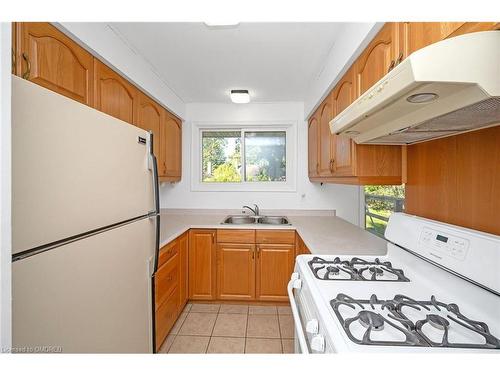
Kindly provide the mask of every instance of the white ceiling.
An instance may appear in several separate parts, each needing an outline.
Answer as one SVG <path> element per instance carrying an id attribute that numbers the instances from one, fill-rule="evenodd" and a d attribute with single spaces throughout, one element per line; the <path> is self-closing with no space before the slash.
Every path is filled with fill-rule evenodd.
<path id="1" fill-rule="evenodd" d="M 321 71 L 328 55 L 342 27 L 342 23 L 242 23 L 232 28 L 210 28 L 202 23 L 114 23 L 109 24 L 132 49 L 143 57 L 179 97 L 185 102 L 229 102 L 229 89 L 249 89 L 253 102 L 304 101 L 309 84 Z"/>

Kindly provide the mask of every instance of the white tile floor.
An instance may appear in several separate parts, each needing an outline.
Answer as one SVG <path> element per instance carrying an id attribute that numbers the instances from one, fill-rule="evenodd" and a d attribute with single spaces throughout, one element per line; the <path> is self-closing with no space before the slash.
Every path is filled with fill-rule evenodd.
<path id="1" fill-rule="evenodd" d="M 293 320 L 289 306 L 254 306 L 230 304 L 214 304 L 194 303 L 187 305 L 160 349 L 158 353 L 293 353 L 293 337 L 294 333 Z"/>

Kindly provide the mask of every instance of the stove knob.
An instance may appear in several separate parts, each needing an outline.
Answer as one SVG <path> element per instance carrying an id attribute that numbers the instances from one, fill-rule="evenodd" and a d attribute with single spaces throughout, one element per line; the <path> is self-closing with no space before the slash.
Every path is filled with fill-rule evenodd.
<path id="1" fill-rule="evenodd" d="M 325 351 L 325 340 L 323 336 L 324 335 L 318 334 L 314 336 L 313 337 L 311 341 L 311 348 L 313 352 L 322 353 Z"/>
<path id="2" fill-rule="evenodd" d="M 299 273 L 295 272 L 291 274 L 292 287 L 295 289 L 301 289 L 302 285 L 302 280 L 301 282 Z"/>
<path id="3" fill-rule="evenodd" d="M 319 325 L 318 320 L 314 319 L 310 319 L 306 324 L 306 332 L 314 335 L 318 333 L 319 327 Z"/>
<path id="4" fill-rule="evenodd" d="M 295 279 L 297 280 L 293 280 L 293 288 L 296 289 L 301 289 L 302 285 L 302 281 L 299 279 Z"/>

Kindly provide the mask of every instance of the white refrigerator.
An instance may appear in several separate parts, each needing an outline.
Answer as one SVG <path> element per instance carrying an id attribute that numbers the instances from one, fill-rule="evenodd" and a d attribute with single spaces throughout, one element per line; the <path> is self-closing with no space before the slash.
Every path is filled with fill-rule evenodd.
<path id="1" fill-rule="evenodd" d="M 159 240 L 159 205 L 157 167 L 152 148 L 152 134 L 20 78 L 12 76 L 12 237 L 13 241 L 12 276 L 13 350 L 23 352 L 116 353 L 145 353 L 154 351 L 154 319 L 153 278 L 157 263 Z"/>

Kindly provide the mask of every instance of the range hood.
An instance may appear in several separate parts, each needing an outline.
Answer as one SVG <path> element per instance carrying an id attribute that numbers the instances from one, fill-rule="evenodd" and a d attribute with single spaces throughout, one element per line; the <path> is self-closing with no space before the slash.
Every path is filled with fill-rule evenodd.
<path id="1" fill-rule="evenodd" d="M 331 132 L 352 137 L 357 144 L 410 144 L 453 135 L 469 131 L 500 124 L 500 31 L 486 31 L 459 36 L 438 42 L 415 52 L 398 65 L 329 123 Z"/>

